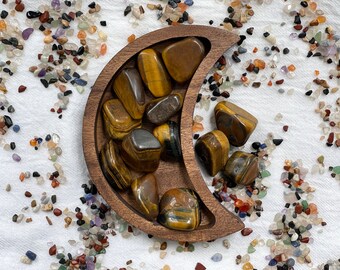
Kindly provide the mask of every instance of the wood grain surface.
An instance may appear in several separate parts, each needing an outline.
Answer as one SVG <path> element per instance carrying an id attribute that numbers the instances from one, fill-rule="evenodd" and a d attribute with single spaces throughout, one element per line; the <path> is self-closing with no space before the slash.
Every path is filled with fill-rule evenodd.
<path id="1" fill-rule="evenodd" d="M 93 87 L 86 106 L 83 121 L 83 146 L 86 163 L 92 180 L 107 203 L 123 218 L 132 225 L 149 234 L 165 239 L 194 242 L 213 240 L 230 234 L 243 229 L 244 225 L 240 219 L 225 209 L 212 195 L 203 179 L 195 157 L 192 135 L 193 114 L 196 102 L 197 95 L 208 72 L 222 54 L 239 40 L 238 36 L 224 30 L 206 26 L 190 26 L 183 25 L 174 27 L 169 27 L 149 33 L 129 44 L 110 60 L 98 77 Z M 161 50 L 165 44 L 190 36 L 194 36 L 198 38 L 204 43 L 207 53 L 188 85 L 175 86 L 176 91 L 186 92 L 182 113 L 179 119 L 183 157 L 183 162 L 162 161 L 155 174 L 158 180 L 159 191 L 160 195 L 172 188 L 186 187 L 194 189 L 202 200 L 202 222 L 198 229 L 190 232 L 177 231 L 168 229 L 158 224 L 145 219 L 139 211 L 136 203 L 129 191 L 121 192 L 113 189 L 103 175 L 98 158 L 98 154 L 107 137 L 104 131 L 101 110 L 102 105 L 106 100 L 113 98 L 112 87 L 113 78 L 121 68 L 127 65 L 132 65 L 137 54 L 142 50 L 148 47 L 152 47 Z"/>

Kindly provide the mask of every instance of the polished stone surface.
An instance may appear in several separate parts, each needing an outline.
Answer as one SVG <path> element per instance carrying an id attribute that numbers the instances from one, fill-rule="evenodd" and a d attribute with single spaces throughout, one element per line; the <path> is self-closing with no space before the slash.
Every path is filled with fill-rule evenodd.
<path id="1" fill-rule="evenodd" d="M 122 143 L 122 157 L 125 163 L 134 170 L 138 172 L 153 172 L 158 168 L 160 160 L 161 150 L 161 144 L 153 134 L 148 131 L 144 129 L 140 128 L 141 129 L 135 129 L 125 136 Z"/>
<path id="2" fill-rule="evenodd" d="M 141 120 L 137 120 L 132 118 L 125 109 L 122 103 L 117 99 L 111 99 L 106 101 L 103 105 L 102 112 L 106 130 L 109 136 L 114 139 L 123 139 L 123 137 L 129 133 L 132 129 L 137 128 L 141 126 Z"/>
<path id="3" fill-rule="evenodd" d="M 158 139 L 162 146 L 162 157 L 165 161 L 168 157 L 172 157 L 178 160 L 182 157 L 181 145 L 179 132 L 179 128 L 177 123 L 173 121 L 169 121 L 166 123 L 161 125 L 154 128 L 153 132 L 154 136 Z"/>
<path id="4" fill-rule="evenodd" d="M 170 229 L 186 231 L 191 231 L 195 229 L 200 225 L 201 219 L 200 207 L 198 199 L 195 193 L 191 189 L 183 188 L 176 188 L 168 191 L 162 196 L 159 206 L 159 211 L 158 222 L 164 226 Z"/>
<path id="5" fill-rule="evenodd" d="M 119 99 L 122 103 L 126 110 L 132 118 L 137 119 L 142 119 L 145 107 L 145 95 L 143 83 L 139 73 L 137 69 L 132 68 L 128 68 L 122 70 L 117 76 L 114 81 L 113 85 L 113 89 Z"/>
<path id="6" fill-rule="evenodd" d="M 232 103 L 227 101 L 220 101 L 215 107 L 215 117 L 217 129 L 221 130 L 228 138 L 231 145 L 236 146 L 240 146 L 244 145 L 256 127 L 258 121 L 255 117 L 243 109 Z"/>
<path id="7" fill-rule="evenodd" d="M 118 145 L 111 140 L 105 144 L 101 151 L 99 156 L 103 173 L 108 181 L 113 187 L 122 190 L 124 190 L 131 186 L 130 185 L 132 181 L 132 177 L 130 171 L 124 163 L 120 156 Z"/>
<path id="8" fill-rule="evenodd" d="M 221 170 L 223 169 L 228 159 L 228 155 L 230 146 L 228 139 L 222 131 L 218 130 L 214 130 L 208 133 L 207 133 L 199 138 L 196 142 L 195 147 L 195 151 L 199 159 L 203 164 L 210 176 L 214 176 Z"/>
<path id="9" fill-rule="evenodd" d="M 224 171 L 226 177 L 232 181 L 238 184 L 245 185 L 251 185 L 259 174 L 258 157 L 252 154 L 241 151 L 235 151 L 228 160 L 225 166 Z"/>
<path id="10" fill-rule="evenodd" d="M 205 49 L 203 43 L 198 39 L 194 37 L 190 37 L 174 43 L 165 48 L 162 53 L 162 57 L 166 67 L 169 73 L 174 80 L 180 83 L 187 81 L 192 77 L 205 55 Z"/>
<path id="11" fill-rule="evenodd" d="M 159 198 L 157 180 L 154 175 L 150 173 L 143 176 L 134 180 L 131 185 L 131 189 L 140 209 L 146 218 L 150 220 L 156 220 L 159 212 L 159 208 L 158 206 L 159 202 Z"/>
<path id="12" fill-rule="evenodd" d="M 147 105 L 145 113 L 146 114 L 146 118 L 152 123 L 158 125 L 160 125 L 166 122 L 182 108 L 183 100 L 183 96 L 179 93 L 175 93 L 177 94 L 172 94 L 166 97 L 153 100 Z"/>
<path id="13" fill-rule="evenodd" d="M 171 90 L 172 90 L 171 85 L 171 80 L 162 60 L 161 55 L 151 48 L 146 49 L 139 53 L 137 62 L 139 71 L 143 81 L 154 97 L 162 97 L 170 94 Z"/>

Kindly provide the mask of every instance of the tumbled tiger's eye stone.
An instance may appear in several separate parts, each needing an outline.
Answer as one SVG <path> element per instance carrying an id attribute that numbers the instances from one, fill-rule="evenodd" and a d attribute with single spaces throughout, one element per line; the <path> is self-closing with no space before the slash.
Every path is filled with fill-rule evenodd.
<path id="1" fill-rule="evenodd" d="M 180 83 L 187 81 L 191 78 L 199 65 L 203 59 L 205 55 L 205 49 L 203 43 L 198 39 L 194 37 L 190 37 L 174 43 L 165 48 L 162 53 L 162 57 L 166 67 L 169 73 L 174 80 Z"/>
<path id="2" fill-rule="evenodd" d="M 141 172 L 153 172 L 158 168 L 160 160 L 161 150 L 161 144 L 153 134 L 148 131 L 144 129 L 135 129 L 128 134 L 128 135 L 124 137 L 122 144 L 122 157 L 125 163 L 129 166 L 136 171 Z"/>
<path id="3" fill-rule="evenodd" d="M 199 159 L 203 164 L 210 176 L 214 176 L 221 170 L 223 169 L 228 159 L 228 153 L 230 148 L 228 139 L 222 131 L 218 130 L 214 130 L 202 136 L 196 141 L 195 148 L 196 153 Z"/>
<path id="4" fill-rule="evenodd" d="M 124 163 L 120 156 L 119 150 L 117 144 L 114 143 L 112 139 L 109 142 L 105 144 L 100 153 L 100 161 L 102 170 L 106 178 L 110 184 L 114 187 L 122 190 L 127 189 L 130 185 L 132 181 L 132 177 L 131 176 L 130 171 Z"/>
<path id="5" fill-rule="evenodd" d="M 252 115 L 243 109 L 234 104 L 227 101 L 220 101 L 215 107 L 215 117 L 217 128 L 223 132 L 228 138 L 231 145 L 236 146 L 240 146 L 244 145 L 254 130 L 258 122 L 256 118 Z"/>
<path id="6" fill-rule="evenodd" d="M 224 168 L 224 172 L 227 178 L 239 184 L 244 185 L 248 185 L 252 184 L 259 173 L 258 162 L 258 157 L 252 154 L 241 151 L 235 151 L 228 160 Z"/>
<path id="7" fill-rule="evenodd" d="M 166 158 L 169 157 L 173 157 L 177 159 L 181 158 L 182 154 L 181 149 L 180 139 L 178 126 L 176 122 L 170 121 L 162 125 L 156 127 L 153 131 L 153 135 L 158 139 L 162 146 L 162 157 Z"/>
<path id="8" fill-rule="evenodd" d="M 167 191 L 162 197 L 159 206 L 158 222 L 164 226 L 170 229 L 186 231 L 191 231 L 197 228 L 200 224 L 201 220 L 201 216 L 199 202 L 197 196 L 193 190 L 185 188 L 177 188 Z"/>
<path id="9" fill-rule="evenodd" d="M 141 126 L 141 120 L 137 120 L 132 118 L 125 109 L 120 100 L 116 99 L 111 99 L 107 101 L 103 104 L 102 112 L 105 124 L 105 128 L 110 137 L 114 139 L 122 139 L 126 135 L 133 129 Z"/>
<path id="10" fill-rule="evenodd" d="M 171 90 L 171 80 L 169 75 L 165 67 L 159 54 L 153 49 L 149 48 L 150 49 L 146 49 L 139 53 L 137 62 L 139 71 L 143 81 L 150 91 L 154 97 L 162 97 L 170 94 Z"/>
<path id="11" fill-rule="evenodd" d="M 154 220 L 157 218 L 159 211 L 158 202 L 159 204 L 158 186 L 156 177 L 152 174 L 148 174 L 136 179 L 132 182 L 131 187 L 132 191 L 142 213 L 150 220 Z"/>
<path id="12" fill-rule="evenodd" d="M 149 121 L 154 124 L 159 125 L 163 124 L 167 121 L 181 109 L 183 102 L 183 98 L 181 94 L 179 93 L 175 93 L 177 94 L 172 94 L 166 97 L 153 100 L 147 105 L 146 110 L 146 116 Z"/>
<path id="13" fill-rule="evenodd" d="M 115 79 L 113 85 L 113 89 L 119 99 L 122 103 L 124 107 L 131 117 L 135 119 L 141 119 L 143 115 L 145 107 L 145 95 L 143 83 L 138 71 L 132 67 L 127 69 L 123 69 L 118 75 Z"/>

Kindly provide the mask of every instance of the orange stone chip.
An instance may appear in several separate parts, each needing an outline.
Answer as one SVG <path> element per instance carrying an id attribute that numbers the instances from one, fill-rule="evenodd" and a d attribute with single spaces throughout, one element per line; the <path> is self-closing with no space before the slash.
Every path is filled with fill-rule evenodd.
<path id="1" fill-rule="evenodd" d="M 0 20 L 0 31 L 3 31 L 7 29 L 7 25 L 5 21 L 4 20 Z"/>
<path id="2" fill-rule="evenodd" d="M 317 19 L 318 23 L 325 23 L 326 21 L 326 17 L 324 16 L 318 16 Z"/>
<path id="3" fill-rule="evenodd" d="M 105 55 L 107 51 L 107 45 L 104 43 L 103 43 L 100 48 L 100 55 Z"/>
<path id="4" fill-rule="evenodd" d="M 296 67 L 292 64 L 287 67 L 289 71 L 293 72 L 294 71 L 296 70 Z"/>
<path id="5" fill-rule="evenodd" d="M 129 43 L 133 42 L 136 38 L 135 34 L 133 34 L 128 37 L 128 41 Z"/>
<path id="6" fill-rule="evenodd" d="M 204 126 L 200 123 L 194 122 L 193 125 L 193 133 L 199 132 L 204 130 Z"/>
<path id="7" fill-rule="evenodd" d="M 310 2 L 309 4 L 309 8 L 313 11 L 315 11 L 317 7 L 317 3 L 315 2 Z"/>
<path id="8" fill-rule="evenodd" d="M 84 30 L 80 30 L 77 35 L 78 38 L 81 39 L 85 39 L 87 35 L 85 31 Z"/>
<path id="9" fill-rule="evenodd" d="M 253 63 L 254 63 L 255 67 L 259 68 L 260 70 L 265 68 L 266 64 L 264 61 L 259 59 L 255 59 Z"/>

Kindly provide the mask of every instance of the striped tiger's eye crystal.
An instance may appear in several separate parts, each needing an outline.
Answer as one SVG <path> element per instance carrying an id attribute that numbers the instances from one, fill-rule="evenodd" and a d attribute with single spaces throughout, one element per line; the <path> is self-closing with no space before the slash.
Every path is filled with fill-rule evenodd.
<path id="1" fill-rule="evenodd" d="M 156 127 L 153 131 L 153 135 L 158 139 L 162 146 L 162 156 L 165 159 L 169 157 L 173 157 L 176 159 L 180 159 L 182 156 L 180 139 L 179 130 L 177 123 L 173 121 L 170 121 L 162 125 Z"/>
<path id="2" fill-rule="evenodd" d="M 223 169 L 228 159 L 228 153 L 230 148 L 228 139 L 222 131 L 218 130 L 214 130 L 208 133 L 207 133 L 201 137 L 196 141 L 195 148 L 196 153 L 198 157 L 201 161 L 209 174 L 209 175 L 214 176 L 221 170 Z"/>
<path id="3" fill-rule="evenodd" d="M 183 96 L 179 93 L 175 93 L 177 94 L 172 94 L 166 97 L 153 100 L 147 105 L 146 110 L 146 116 L 149 121 L 154 124 L 159 125 L 160 125 L 166 122 L 182 108 L 183 100 Z"/>
<path id="4" fill-rule="evenodd" d="M 163 63 L 160 55 L 153 49 L 149 48 L 150 49 L 146 49 L 139 53 L 137 62 L 139 71 L 143 81 L 150 91 L 154 97 L 162 97 L 170 94 L 171 90 L 171 80 L 169 75 Z"/>
<path id="5" fill-rule="evenodd" d="M 174 80 L 180 83 L 183 83 L 191 78 L 195 72 L 197 68 L 203 59 L 205 55 L 205 49 L 203 43 L 198 39 L 194 37 L 190 37 L 174 43 L 165 48 L 162 53 L 162 57 L 166 67 L 169 73 Z"/>
<path id="6" fill-rule="evenodd" d="M 123 139 L 123 137 L 129 133 L 132 129 L 137 128 L 141 126 L 141 120 L 137 120 L 132 118 L 127 112 L 121 102 L 117 99 L 110 99 L 104 103 L 102 109 L 103 117 L 105 124 L 105 128 L 110 137 L 114 139 Z"/>
<path id="7" fill-rule="evenodd" d="M 231 145 L 236 146 L 240 146 L 244 145 L 256 127 L 258 121 L 255 117 L 243 109 L 234 104 L 227 101 L 220 101 L 215 107 L 215 117 L 217 128 L 223 132 L 228 138 Z"/>
<path id="8" fill-rule="evenodd" d="M 124 107 L 131 117 L 135 119 L 142 119 L 145 108 L 145 95 L 143 83 L 138 71 L 133 68 L 128 68 L 122 70 L 115 79 L 113 85 L 113 89 L 119 99 L 122 103 Z"/>
<path id="9" fill-rule="evenodd" d="M 235 151 L 228 160 L 224 168 L 224 172 L 227 178 L 233 181 L 238 184 L 245 185 L 251 185 L 255 180 L 255 179 L 259 174 L 258 157 L 252 154 L 241 151 Z"/>
<path id="10" fill-rule="evenodd" d="M 142 213 L 150 220 L 154 220 L 157 218 L 159 211 L 159 206 L 158 208 L 159 200 L 157 180 L 153 174 L 148 174 L 136 179 L 132 182 L 131 187 L 132 191 Z"/>
<path id="11" fill-rule="evenodd" d="M 141 129 L 135 129 L 125 136 L 122 143 L 122 158 L 126 164 L 134 170 L 138 172 L 153 172 L 158 168 L 160 160 L 161 150 L 161 144 L 153 134 L 148 131 L 144 129 L 140 128 Z"/>
<path id="12" fill-rule="evenodd" d="M 177 188 L 167 191 L 162 197 L 159 206 L 158 222 L 169 229 L 185 231 L 191 231 L 197 228 L 200 224 L 201 220 L 201 216 L 199 202 L 198 198 L 194 191 L 190 189 L 184 188 Z"/>
<path id="13" fill-rule="evenodd" d="M 108 141 L 101 150 L 99 158 L 101 162 L 101 167 L 104 174 L 109 183 L 115 188 L 122 190 L 127 189 L 130 185 L 132 181 L 132 177 L 130 171 L 124 163 L 120 156 L 118 145 L 113 142 L 113 140 Z"/>

